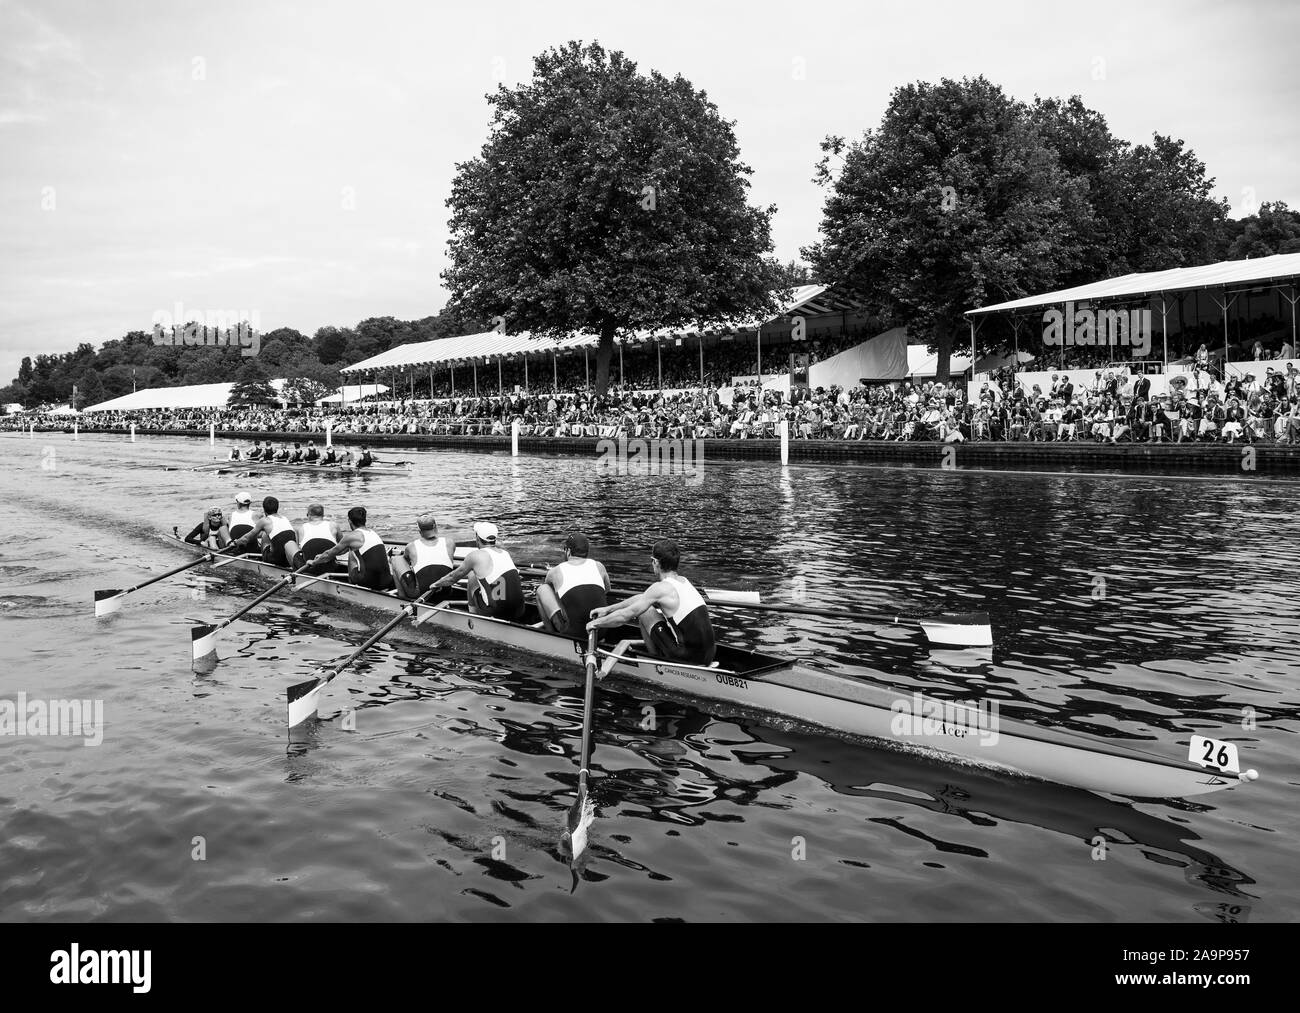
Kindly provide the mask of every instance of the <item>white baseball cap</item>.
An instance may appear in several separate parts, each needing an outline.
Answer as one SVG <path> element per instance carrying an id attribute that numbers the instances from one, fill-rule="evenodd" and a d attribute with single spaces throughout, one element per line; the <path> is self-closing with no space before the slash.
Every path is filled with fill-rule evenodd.
<path id="1" fill-rule="evenodd" d="M 239 491 L 235 497 L 235 502 L 238 504 L 247 504 L 251 503 L 251 497 L 249 493 L 245 491 Z"/>
<path id="2" fill-rule="evenodd" d="M 498 536 L 498 530 L 495 524 L 488 522 L 476 522 L 473 526 L 473 530 L 476 537 L 480 540 L 487 543 L 495 543 Z"/>

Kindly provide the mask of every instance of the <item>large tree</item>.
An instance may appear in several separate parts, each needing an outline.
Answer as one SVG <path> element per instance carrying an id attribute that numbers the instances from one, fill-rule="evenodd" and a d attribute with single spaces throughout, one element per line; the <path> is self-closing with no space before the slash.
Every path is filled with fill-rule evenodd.
<path id="1" fill-rule="evenodd" d="M 228 396 L 227 405 L 234 406 L 279 404 L 279 398 L 274 388 L 269 382 L 270 378 L 262 364 L 254 357 L 246 360 Z"/>
<path id="2" fill-rule="evenodd" d="M 1077 267 L 1057 280 L 1062 287 L 1127 274 L 1209 262 L 1217 259 L 1228 205 L 1211 197 L 1214 180 L 1206 176 L 1206 167 L 1182 141 L 1156 134 L 1151 144 L 1134 146 L 1112 135 L 1102 114 L 1086 107 L 1077 95 L 1069 99 L 1037 98 L 1029 114 L 1040 135 L 1053 148 L 1064 171 L 1087 183 L 1086 198 L 1091 214 L 1079 223 L 1079 259 Z"/>
<path id="3" fill-rule="evenodd" d="M 774 208 L 758 209 L 747 204 L 750 168 L 741 162 L 733 127 L 703 93 L 680 75 L 643 74 L 621 53 L 574 41 L 535 57 L 532 80 L 513 89 L 502 86 L 487 98 L 494 110 L 490 135 L 478 157 L 458 165 L 450 199 L 450 266 L 442 276 L 452 294 L 449 309 L 470 318 L 497 322 L 504 331 L 556 338 L 581 331 L 599 336 L 596 391 L 606 391 L 615 334 L 704 323 L 726 324 L 776 312 L 775 279 L 763 255 L 771 249 L 770 222 Z"/>
<path id="4" fill-rule="evenodd" d="M 964 310 L 991 302 L 1007 300 L 1046 288 L 1078 264 L 1078 230 L 1089 219 L 1085 182 L 1067 173 L 1026 114 L 1026 109 L 983 77 L 902 86 L 894 91 L 880 126 L 849 146 L 838 136 L 826 139 L 818 179 L 831 189 L 823 211 L 822 242 L 804 251 L 820 281 L 852 286 L 889 317 L 926 341 L 938 355 L 937 376 L 947 378 L 954 340 L 965 340 Z M 843 155 L 838 177 L 832 173 L 830 159 Z"/>

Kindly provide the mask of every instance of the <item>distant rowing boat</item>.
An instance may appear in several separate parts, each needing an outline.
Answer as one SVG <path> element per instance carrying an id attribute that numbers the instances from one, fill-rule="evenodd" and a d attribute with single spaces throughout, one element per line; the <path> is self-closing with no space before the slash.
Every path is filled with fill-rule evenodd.
<path id="1" fill-rule="evenodd" d="M 409 476 L 414 469 L 411 461 L 391 462 L 377 462 L 365 468 L 357 468 L 353 465 L 332 464 L 328 465 L 266 461 L 244 461 L 227 461 L 195 468 L 194 471 L 214 472 L 219 475 L 234 473 L 255 474 L 266 472 L 289 472 L 370 478 L 380 476 Z"/>
<path id="2" fill-rule="evenodd" d="M 719 644 L 715 663 L 709 667 L 672 663 L 630 651 L 608 659 L 613 674 L 669 691 L 803 723 L 962 763 L 971 763 L 1104 793 L 1149 798 L 1185 797 L 1210 793 L 1257 776 L 1253 770 L 1238 774 L 1235 745 L 1192 735 L 1186 757 L 1160 746 L 1141 749 L 999 717 L 982 723 L 976 711 L 858 679 L 804 667 L 791 659 Z M 463 602 L 438 606 L 418 605 L 416 621 L 572 665 L 581 646 L 569 637 L 539 629 L 535 606 L 530 605 L 522 622 L 512 622 L 469 613 Z M 297 590 L 341 607 L 359 607 L 393 615 L 411 604 L 394 594 L 353 585 L 344 577 L 330 577 L 297 584 Z M 285 577 L 289 571 L 248 555 L 218 562 L 222 570 L 238 570 L 272 581 Z M 612 632 L 622 640 L 640 637 L 632 627 Z M 175 539 L 184 550 L 194 555 L 205 550 Z"/>

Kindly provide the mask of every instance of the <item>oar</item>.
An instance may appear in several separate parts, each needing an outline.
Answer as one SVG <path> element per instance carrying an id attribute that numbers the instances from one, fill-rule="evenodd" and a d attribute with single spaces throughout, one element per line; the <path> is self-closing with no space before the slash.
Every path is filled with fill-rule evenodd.
<path id="1" fill-rule="evenodd" d="M 436 592 L 432 588 L 408 604 L 389 622 L 341 662 L 324 669 L 317 677 L 289 687 L 287 693 L 288 727 L 292 729 L 317 713 L 320 696 L 328 683 L 353 662 L 382 639 L 404 619 L 412 617 L 427 597 Z"/>
<path id="2" fill-rule="evenodd" d="M 218 632 L 293 582 L 294 578 L 312 565 L 308 563 L 278 580 L 267 590 L 223 621 L 214 625 L 196 625 L 191 628 L 192 642 L 192 655 L 194 664 L 215 654 Z"/>
<path id="3" fill-rule="evenodd" d="M 95 617 L 103 617 L 116 612 L 120 606 L 122 598 L 133 592 L 206 562 L 210 562 L 218 555 L 225 554 L 231 546 L 216 552 L 206 552 L 204 555 L 127 589 L 112 589 L 96 590 L 94 593 Z"/>
<path id="4" fill-rule="evenodd" d="M 993 641 L 989 614 L 984 612 L 962 613 L 938 613 L 928 616 L 915 618 L 896 615 L 875 615 L 849 610 L 778 604 L 752 604 L 730 606 L 719 601 L 719 605 L 783 614 L 795 614 L 844 619 L 861 623 L 873 623 L 919 627 L 931 643 L 954 646 L 973 647 L 992 647 Z"/>
<path id="5" fill-rule="evenodd" d="M 589 807 L 587 788 L 589 773 L 590 739 L 597 660 L 596 647 L 599 634 L 594 630 L 589 632 L 586 652 L 584 656 L 585 676 L 585 691 L 578 792 L 568 814 L 566 829 L 561 837 L 561 847 L 568 849 L 575 863 L 587 846 L 587 829 L 594 818 L 594 808 Z"/>

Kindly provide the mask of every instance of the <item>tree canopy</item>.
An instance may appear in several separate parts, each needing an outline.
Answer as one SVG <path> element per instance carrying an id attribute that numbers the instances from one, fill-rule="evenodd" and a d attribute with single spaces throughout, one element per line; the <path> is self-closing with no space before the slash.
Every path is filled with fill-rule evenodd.
<path id="1" fill-rule="evenodd" d="M 663 329 L 702 322 L 727 323 L 776 311 L 769 225 L 775 208 L 754 208 L 747 201 L 751 169 L 741 161 L 733 127 L 706 96 L 680 75 L 642 74 L 623 53 L 572 41 L 535 57 L 533 79 L 513 89 L 502 85 L 487 99 L 494 110 L 489 136 L 478 157 L 458 165 L 450 199 L 450 267 L 442 273 L 454 310 L 499 323 L 506 332 L 558 337 L 581 331 L 599 336 L 596 390 L 606 390 L 614 337 L 619 332 Z"/>
<path id="2" fill-rule="evenodd" d="M 946 372 L 954 340 L 965 342 L 963 310 L 1040 291 L 1131 273 L 1210 262 L 1225 256 L 1226 202 L 1213 200 L 1204 164 L 1181 141 L 1157 134 L 1150 145 L 1132 145 L 1112 135 L 1104 117 L 1078 99 L 1037 98 L 1031 106 L 1013 99 L 983 77 L 903 86 L 894 92 L 881 124 L 850 145 L 837 136 L 826 139 L 817 179 L 829 188 L 820 243 L 805 252 L 822 281 L 849 282 L 939 353 L 939 374 Z M 832 172 L 831 159 L 844 156 L 838 177 Z"/>

